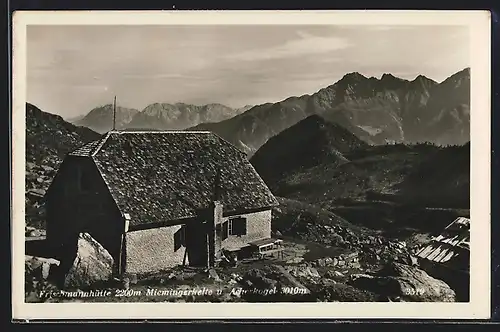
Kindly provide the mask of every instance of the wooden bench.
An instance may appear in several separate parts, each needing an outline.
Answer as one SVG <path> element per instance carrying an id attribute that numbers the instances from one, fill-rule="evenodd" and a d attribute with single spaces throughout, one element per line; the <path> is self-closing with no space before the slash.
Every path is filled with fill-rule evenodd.
<path id="1" fill-rule="evenodd" d="M 264 259 L 268 255 L 273 255 L 277 253 L 278 258 L 284 258 L 283 249 L 284 251 L 283 245 L 283 241 L 280 239 L 275 239 L 269 238 L 271 239 L 265 239 L 259 240 L 249 243 L 255 253 L 260 259 Z"/>

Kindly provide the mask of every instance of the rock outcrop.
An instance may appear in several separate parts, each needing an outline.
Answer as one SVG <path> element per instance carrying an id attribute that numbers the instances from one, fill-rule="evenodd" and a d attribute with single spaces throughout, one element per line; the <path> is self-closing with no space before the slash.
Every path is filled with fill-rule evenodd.
<path id="1" fill-rule="evenodd" d="M 57 288 L 48 280 L 52 273 L 52 268 L 60 265 L 59 261 L 51 258 L 47 258 L 28 255 L 25 256 L 25 285 L 24 289 L 26 302 L 46 302 L 46 295 Z"/>
<path id="2" fill-rule="evenodd" d="M 66 274 L 64 282 L 64 288 L 86 288 L 96 283 L 109 281 L 112 276 L 112 271 L 114 262 L 112 257 L 104 247 L 87 233 L 81 233 L 78 238 L 77 249 L 76 256 L 69 270 Z"/>
<path id="3" fill-rule="evenodd" d="M 455 292 L 444 282 L 430 276 L 425 272 L 413 266 L 397 263 L 391 263 L 384 268 L 375 275 L 370 275 L 360 274 L 351 276 L 350 284 L 358 288 L 364 289 L 386 296 L 392 301 L 417 302 L 455 302 L 456 298 Z"/>
<path id="4" fill-rule="evenodd" d="M 60 263 L 57 259 L 38 257 L 27 255 L 25 257 L 25 277 L 30 278 L 37 280 L 46 280 L 49 275 L 52 264 L 53 265 L 59 266 Z"/>

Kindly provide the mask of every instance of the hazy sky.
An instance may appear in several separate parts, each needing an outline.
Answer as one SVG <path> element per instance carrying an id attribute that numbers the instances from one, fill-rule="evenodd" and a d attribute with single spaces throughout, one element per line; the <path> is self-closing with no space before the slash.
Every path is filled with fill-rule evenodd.
<path id="1" fill-rule="evenodd" d="M 86 113 L 96 106 L 111 103 L 116 93 L 119 105 L 141 110 L 149 104 L 156 102 L 204 104 L 218 102 L 234 107 L 279 101 L 293 95 L 309 94 L 334 83 L 346 73 L 357 71 L 366 76 L 380 77 L 385 72 L 410 80 L 421 74 L 440 82 L 454 73 L 469 66 L 469 35 L 466 27 L 440 26 L 387 27 L 339 26 L 234 26 L 29 26 L 27 36 L 28 44 L 27 67 L 27 100 L 45 111 L 61 115 L 67 118 Z"/>

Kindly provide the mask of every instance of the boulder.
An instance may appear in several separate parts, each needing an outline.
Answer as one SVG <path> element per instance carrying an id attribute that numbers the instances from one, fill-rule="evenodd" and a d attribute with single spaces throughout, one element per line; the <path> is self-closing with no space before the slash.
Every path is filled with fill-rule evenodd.
<path id="1" fill-rule="evenodd" d="M 410 302 L 455 302 L 456 298 L 455 292 L 443 281 L 434 278 L 430 276 L 425 272 L 413 266 L 393 262 L 380 271 L 375 275 L 364 275 L 360 274 L 352 275 L 350 284 L 358 288 L 365 289 L 390 298 L 395 298 L 400 297 L 403 301 Z"/>
<path id="2" fill-rule="evenodd" d="M 213 269 L 209 269 L 208 272 L 209 278 L 214 280 L 215 281 L 221 281 L 220 277 L 219 276 L 215 270 Z"/>
<path id="3" fill-rule="evenodd" d="M 43 165 L 41 166 L 44 171 L 48 173 L 54 172 L 56 170 L 53 167 L 45 165 Z"/>
<path id="4" fill-rule="evenodd" d="M 410 255 L 410 261 L 412 266 L 419 266 L 419 263 L 417 257 L 416 257 L 412 255 Z"/>
<path id="5" fill-rule="evenodd" d="M 58 260 L 50 258 L 38 257 L 27 255 L 25 257 L 25 275 L 37 280 L 45 280 L 48 278 L 50 271 L 52 265 L 58 266 L 61 264 Z"/>
<path id="6" fill-rule="evenodd" d="M 318 266 L 323 267 L 327 266 L 333 263 L 333 259 L 330 257 L 325 257 L 317 260 L 316 263 Z"/>
<path id="7" fill-rule="evenodd" d="M 122 281 L 124 280 L 128 280 L 129 285 L 134 285 L 138 283 L 138 278 L 137 274 L 133 273 L 125 273 L 122 277 Z"/>
<path id="8" fill-rule="evenodd" d="M 332 286 L 337 284 L 337 282 L 335 280 L 327 278 L 324 278 L 320 280 L 319 284 L 320 284 L 327 287 Z"/>
<path id="9" fill-rule="evenodd" d="M 295 277 L 304 278 L 320 278 L 320 275 L 316 269 L 311 267 L 305 266 L 292 266 L 287 269 L 290 273 L 292 275 Z"/>
<path id="10" fill-rule="evenodd" d="M 330 237 L 330 245 L 333 247 L 342 247 L 345 243 L 345 242 L 342 236 L 334 233 Z"/>
<path id="11" fill-rule="evenodd" d="M 358 258 L 359 254 L 358 252 L 352 252 L 344 255 L 344 259 L 349 261 L 352 260 L 356 260 Z"/>
<path id="12" fill-rule="evenodd" d="M 44 230 L 37 229 L 33 227 L 27 226 L 25 226 L 25 237 L 38 237 L 45 236 L 46 234 Z"/>
<path id="13" fill-rule="evenodd" d="M 46 192 L 44 189 L 35 189 L 37 188 L 28 190 L 27 194 L 28 196 L 29 197 L 34 200 L 39 200 L 44 197 L 44 196 Z"/>
<path id="14" fill-rule="evenodd" d="M 271 289 L 277 286 L 277 280 L 272 279 L 268 277 L 270 271 L 266 271 L 259 269 L 252 269 L 245 274 L 243 278 L 243 283 L 247 285 L 247 287 L 251 288 L 254 286 L 260 289 Z"/>
<path id="15" fill-rule="evenodd" d="M 65 275 L 64 284 L 64 288 L 86 288 L 97 282 L 105 282 L 111 280 L 112 276 L 112 271 L 114 262 L 112 257 L 104 247 L 87 233 L 80 233 L 78 239 L 76 256 L 69 270 Z"/>
<path id="16" fill-rule="evenodd" d="M 299 256 L 298 257 L 294 257 L 286 261 L 287 264 L 295 264 L 300 263 L 304 261 L 304 258 Z"/>

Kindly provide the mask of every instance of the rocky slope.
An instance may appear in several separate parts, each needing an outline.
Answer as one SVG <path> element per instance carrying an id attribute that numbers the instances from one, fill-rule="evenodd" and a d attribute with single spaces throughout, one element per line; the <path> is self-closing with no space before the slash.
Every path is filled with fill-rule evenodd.
<path id="1" fill-rule="evenodd" d="M 88 142 L 100 138 L 99 134 L 85 127 L 79 127 L 65 121 L 59 116 L 44 112 L 32 104 L 26 103 L 26 214 L 27 224 L 36 226 L 43 221 L 41 205 L 41 197 L 43 196 L 65 155 L 72 150 Z"/>
<path id="2" fill-rule="evenodd" d="M 110 104 L 98 107 L 93 109 L 85 116 L 81 119 L 73 123 L 78 125 L 87 127 L 97 132 L 101 133 L 105 133 L 113 128 L 113 105 Z M 115 119 L 116 129 L 123 129 L 132 119 L 138 112 L 138 110 L 117 106 L 116 109 L 116 117 Z"/>
<path id="3" fill-rule="evenodd" d="M 427 141 L 434 142 L 441 145 L 463 145 L 470 140 L 470 69 L 468 68 L 453 75 L 434 88 L 426 105 L 406 117 L 405 132 L 409 141 Z"/>
<path id="4" fill-rule="evenodd" d="M 469 124 L 468 120 L 470 73 L 469 69 L 465 69 L 439 84 L 423 76 L 419 76 L 411 81 L 398 78 L 386 73 L 379 79 L 373 77 L 368 78 L 358 73 L 349 73 L 333 85 L 320 90 L 315 94 L 289 98 L 274 104 L 270 103 L 256 106 L 237 116 L 218 123 L 200 124 L 192 129 L 214 131 L 250 155 L 260 148 L 268 139 L 312 114 L 318 114 L 331 121 L 341 125 L 366 142 L 372 144 L 384 144 L 388 142 L 400 142 L 411 143 L 429 141 L 438 144 L 464 144 L 468 139 Z"/>
<path id="5" fill-rule="evenodd" d="M 293 97 L 274 104 L 269 103 L 256 106 L 245 112 L 232 118 L 216 123 L 203 123 L 192 128 L 194 130 L 207 130 L 215 132 L 236 146 L 247 154 L 251 155 L 270 138 L 287 128 L 302 120 L 313 113 L 306 109 L 308 95 L 301 97 Z"/>
<path id="6" fill-rule="evenodd" d="M 26 106 L 26 161 L 41 164 L 53 161 L 60 160 L 70 151 L 87 142 L 97 139 L 101 135 L 88 128 L 74 125 L 65 121 L 62 117 L 45 112 L 34 105 L 27 103 Z"/>

